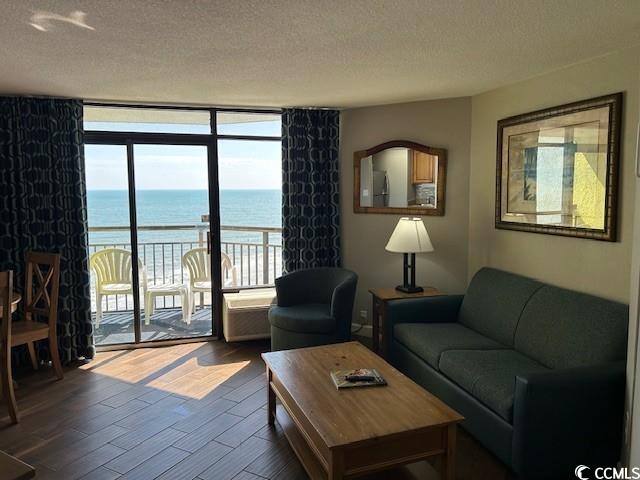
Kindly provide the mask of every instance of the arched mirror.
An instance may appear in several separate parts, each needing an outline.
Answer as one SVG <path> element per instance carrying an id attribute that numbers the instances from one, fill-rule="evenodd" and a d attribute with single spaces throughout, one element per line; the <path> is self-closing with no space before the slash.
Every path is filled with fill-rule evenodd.
<path id="1" fill-rule="evenodd" d="M 431 147 L 411 142 L 398 140 L 385 143 L 366 150 L 354 152 L 354 213 L 377 213 L 444 216 L 447 150 Z"/>

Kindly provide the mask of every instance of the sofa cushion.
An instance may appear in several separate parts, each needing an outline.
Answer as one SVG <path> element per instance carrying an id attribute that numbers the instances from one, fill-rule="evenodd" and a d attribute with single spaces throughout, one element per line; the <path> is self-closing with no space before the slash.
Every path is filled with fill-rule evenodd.
<path id="1" fill-rule="evenodd" d="M 408 349 L 421 358 L 437 370 L 441 354 L 446 350 L 475 349 L 501 349 L 508 348 L 464 326 L 456 323 L 402 323 L 394 326 L 394 338 Z"/>
<path id="2" fill-rule="evenodd" d="M 482 268 L 475 275 L 471 281 L 461 306 L 459 316 L 460 323 L 505 345 L 513 347 L 516 327 L 520 316 L 527 302 L 534 292 L 542 287 L 542 283 L 525 277 L 490 268 Z"/>
<path id="3" fill-rule="evenodd" d="M 533 295 L 523 311 L 516 333 L 515 346 L 517 350 L 550 368 L 568 368 L 593 365 L 609 362 L 624 360 L 626 356 L 627 342 L 628 307 L 619 303 L 582 293 L 551 286 L 544 286 Z"/>
<path id="4" fill-rule="evenodd" d="M 303 333 L 330 333 L 334 331 L 336 326 L 336 321 L 331 315 L 329 305 L 321 304 L 306 304 L 286 307 L 272 306 L 269 311 L 268 315 L 270 323 L 274 326 L 284 330 Z"/>
<path id="5" fill-rule="evenodd" d="M 516 375 L 549 370 L 546 367 L 514 350 L 450 350 L 442 353 L 439 364 L 442 373 L 507 421 L 511 423 L 513 418 L 513 406 Z"/>

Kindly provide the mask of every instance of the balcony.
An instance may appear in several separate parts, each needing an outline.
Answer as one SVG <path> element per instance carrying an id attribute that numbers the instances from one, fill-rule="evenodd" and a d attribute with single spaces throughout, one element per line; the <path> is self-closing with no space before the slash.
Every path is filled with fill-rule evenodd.
<path id="1" fill-rule="evenodd" d="M 143 341 L 162 340 L 211 335 L 211 292 L 198 293 L 189 323 L 183 312 L 182 304 L 185 297 L 178 294 L 153 296 L 153 314 L 148 317 L 144 311 L 145 299 L 143 282 L 145 276 L 147 289 L 151 290 L 162 285 L 189 286 L 189 272 L 183 261 L 183 255 L 193 249 L 207 246 L 208 224 L 190 225 L 159 225 L 138 227 L 138 246 L 139 258 L 142 264 L 140 300 L 141 310 L 141 337 Z M 226 268 L 223 273 L 223 289 L 242 289 L 269 286 L 282 271 L 282 256 L 281 227 L 221 226 L 221 250 L 229 259 L 231 268 Z M 91 284 L 92 319 L 94 323 L 94 337 L 97 345 L 134 342 L 134 323 L 133 296 L 129 294 L 105 295 L 102 300 L 102 313 L 100 321 L 96 326 L 96 274 L 91 271 Z M 129 226 L 94 226 L 89 228 L 89 255 L 108 248 L 131 250 L 131 243 L 122 241 L 129 233 Z"/>

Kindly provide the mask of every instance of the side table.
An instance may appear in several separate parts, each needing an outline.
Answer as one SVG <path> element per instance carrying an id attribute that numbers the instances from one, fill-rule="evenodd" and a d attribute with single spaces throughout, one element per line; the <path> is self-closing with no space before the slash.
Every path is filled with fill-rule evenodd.
<path id="1" fill-rule="evenodd" d="M 145 325 L 149 325 L 152 314 L 153 315 L 155 308 L 155 298 L 159 296 L 181 296 L 182 313 L 183 321 L 190 325 L 191 321 L 192 307 L 188 286 L 179 283 L 148 285 L 145 295 Z"/>
<path id="2" fill-rule="evenodd" d="M 387 340 L 383 334 L 385 317 L 386 302 L 393 300 L 419 298 L 443 295 L 444 294 L 434 287 L 424 287 L 424 292 L 412 293 L 407 293 L 401 292 L 392 287 L 390 288 L 375 288 L 368 291 L 372 294 L 372 327 L 373 351 L 385 358 L 388 352 L 387 347 Z"/>

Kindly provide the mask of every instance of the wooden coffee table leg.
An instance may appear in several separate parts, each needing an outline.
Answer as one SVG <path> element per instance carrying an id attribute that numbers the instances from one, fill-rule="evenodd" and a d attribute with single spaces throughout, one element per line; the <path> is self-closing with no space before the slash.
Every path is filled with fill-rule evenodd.
<path id="1" fill-rule="evenodd" d="M 331 453 L 330 458 L 328 476 L 328 480 L 342 480 L 344 472 L 344 461 L 343 452 L 338 450 L 333 450 Z"/>
<path id="2" fill-rule="evenodd" d="M 272 426 L 275 424 L 276 401 L 276 397 L 275 393 L 272 388 L 271 384 L 272 378 L 272 373 L 269 368 L 267 368 L 268 390 L 268 424 Z"/>
<path id="3" fill-rule="evenodd" d="M 447 427 L 445 435 L 446 449 L 442 459 L 442 465 L 441 476 L 443 480 L 454 480 L 455 476 L 455 461 L 456 439 L 456 432 L 457 424 L 452 424 Z"/>

